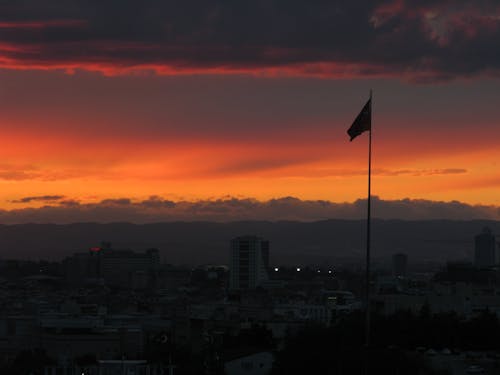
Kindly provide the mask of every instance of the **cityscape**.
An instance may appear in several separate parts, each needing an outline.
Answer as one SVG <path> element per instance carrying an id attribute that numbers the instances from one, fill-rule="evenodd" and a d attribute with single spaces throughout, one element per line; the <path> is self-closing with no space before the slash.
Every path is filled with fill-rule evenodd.
<path id="1" fill-rule="evenodd" d="M 287 266 L 271 262 L 273 243 L 252 234 L 227 240 L 227 263 L 189 267 L 161 262 L 159 249 L 134 250 L 114 248 L 112 243 L 105 241 L 84 251 L 70 254 L 60 261 L 2 259 L 0 339 L 2 373 L 85 374 L 242 374 L 262 374 L 301 373 L 317 366 L 340 373 L 360 370 L 352 352 L 338 357 L 338 342 L 329 344 L 337 350 L 322 358 L 303 352 L 300 359 L 293 360 L 294 338 L 301 335 L 314 347 L 321 340 L 337 341 L 341 335 L 351 351 L 362 338 L 362 325 L 356 325 L 363 310 L 363 268 L 341 265 L 308 265 Z M 500 357 L 496 351 L 500 329 L 500 244 L 490 228 L 485 227 L 473 239 L 473 258 L 442 264 L 434 271 L 412 266 L 412 259 L 405 253 L 393 254 L 389 262 L 375 269 L 371 282 L 374 319 L 374 345 L 392 352 L 391 359 L 385 366 L 406 373 L 472 373 L 470 369 L 492 374 L 499 370 Z M 406 323 L 406 331 L 417 330 L 419 319 L 435 327 L 432 335 L 414 333 L 403 341 L 396 327 Z"/>
<path id="2" fill-rule="evenodd" d="M 500 375 L 500 0 L 64 0 L 2 0 L 0 12 L 0 375 Z"/>

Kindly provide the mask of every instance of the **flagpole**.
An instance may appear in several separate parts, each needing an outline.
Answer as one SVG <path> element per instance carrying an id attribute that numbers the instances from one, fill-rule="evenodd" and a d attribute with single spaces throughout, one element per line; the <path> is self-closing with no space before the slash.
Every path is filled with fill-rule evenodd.
<path id="1" fill-rule="evenodd" d="M 372 135 L 372 126 L 370 126 L 369 135 L 368 165 L 368 186 L 367 209 L 367 226 L 366 249 L 366 305 L 365 328 L 365 346 L 368 348 L 370 344 L 370 325 L 371 321 L 370 312 L 370 252 L 371 226 L 370 228 L 371 220 L 371 157 Z M 370 117 L 372 114 L 372 90 L 370 90 Z"/>
<path id="2" fill-rule="evenodd" d="M 365 308 L 366 313 L 365 320 L 365 347 L 369 348 L 370 342 L 370 301 L 370 255 L 371 233 L 371 164 L 372 142 L 372 91 L 371 89 L 369 99 L 363 107 L 361 111 L 347 131 L 351 141 L 365 131 L 369 131 L 368 165 L 368 186 L 367 209 L 367 219 L 366 254 L 366 263 Z"/>

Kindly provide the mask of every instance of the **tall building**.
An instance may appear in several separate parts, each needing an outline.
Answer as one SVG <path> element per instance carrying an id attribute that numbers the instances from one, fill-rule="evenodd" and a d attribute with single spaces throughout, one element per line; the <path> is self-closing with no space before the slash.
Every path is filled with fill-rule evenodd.
<path id="1" fill-rule="evenodd" d="M 496 263 L 495 237 L 492 232 L 489 228 L 484 227 L 482 233 L 475 236 L 475 267 L 487 267 L 494 266 Z"/>
<path id="2" fill-rule="evenodd" d="M 269 255 L 269 241 L 264 240 L 256 236 L 242 236 L 231 240 L 230 257 L 230 289 L 253 289 L 268 279 Z"/>
<path id="3" fill-rule="evenodd" d="M 402 253 L 397 253 L 392 256 L 392 260 L 393 276 L 398 277 L 402 277 L 406 276 L 407 269 L 408 257 L 406 254 Z"/>

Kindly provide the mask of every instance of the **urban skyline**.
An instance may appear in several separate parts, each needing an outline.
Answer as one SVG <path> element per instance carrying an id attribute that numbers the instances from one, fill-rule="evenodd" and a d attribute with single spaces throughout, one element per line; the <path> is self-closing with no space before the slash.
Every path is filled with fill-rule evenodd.
<path id="1" fill-rule="evenodd" d="M 176 266 L 160 261 L 158 248 L 139 251 L 116 248 L 108 241 L 79 253 L 69 254 L 62 262 L 8 260 L 0 259 L 0 369 L 7 374 L 126 374 L 210 374 L 238 375 L 242 371 L 253 371 L 258 375 L 301 374 L 312 369 L 327 368 L 329 374 L 356 374 L 365 367 L 401 371 L 411 374 L 442 374 L 459 375 L 471 373 L 495 374 L 499 361 L 497 334 L 500 330 L 499 247 L 490 228 L 484 228 L 475 238 L 474 255 L 469 261 L 443 263 L 433 270 L 417 263 L 403 252 L 395 254 L 384 264 L 378 264 L 372 275 L 374 332 L 370 358 L 357 350 L 362 336 L 360 314 L 363 310 L 363 270 L 357 266 L 340 263 L 291 267 L 282 265 L 272 256 L 273 244 L 265 239 L 251 235 L 239 236 L 226 242 L 226 260 L 230 267 L 220 265 Z M 490 251 L 493 240 L 495 257 L 478 255 Z"/>

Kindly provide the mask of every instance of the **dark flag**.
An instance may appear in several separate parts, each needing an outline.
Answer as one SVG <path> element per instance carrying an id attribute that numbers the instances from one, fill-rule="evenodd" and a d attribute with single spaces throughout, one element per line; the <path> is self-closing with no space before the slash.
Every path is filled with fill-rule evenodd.
<path id="1" fill-rule="evenodd" d="M 371 97 L 367 102 L 350 127 L 347 132 L 350 137 L 350 142 L 356 137 L 366 131 L 371 131 Z"/>

